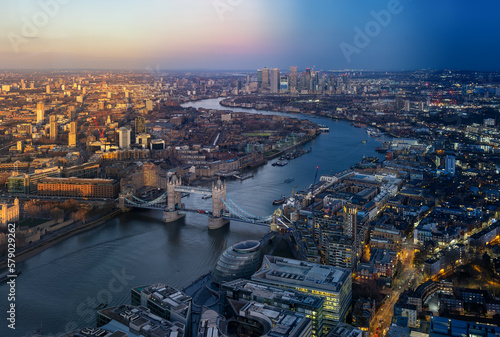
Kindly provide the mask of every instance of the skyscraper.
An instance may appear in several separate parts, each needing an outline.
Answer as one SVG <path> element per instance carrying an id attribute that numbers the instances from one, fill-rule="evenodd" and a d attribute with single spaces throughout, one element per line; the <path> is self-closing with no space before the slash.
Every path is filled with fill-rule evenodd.
<path id="1" fill-rule="evenodd" d="M 258 87 L 260 88 L 262 85 L 263 73 L 261 69 L 258 69 L 257 72 L 257 79 Z"/>
<path id="2" fill-rule="evenodd" d="M 37 102 L 37 111 L 36 109 L 37 117 L 37 123 L 39 123 L 43 121 L 44 119 L 45 108 L 45 104 L 43 102 L 39 102 L 38 104 Z"/>
<path id="3" fill-rule="evenodd" d="M 311 70 L 310 68 L 306 68 L 305 76 L 305 89 L 307 90 L 311 90 L 312 85 L 311 82 Z"/>
<path id="4" fill-rule="evenodd" d="M 270 72 L 270 92 L 273 93 L 277 93 L 279 92 L 280 82 L 280 72 L 278 68 L 272 68 Z"/>
<path id="5" fill-rule="evenodd" d="M 269 69 L 266 67 L 265 66 L 262 70 L 262 87 L 264 88 L 268 88 L 270 83 L 270 78 Z"/>
<path id="6" fill-rule="evenodd" d="M 286 76 L 280 76 L 280 85 L 279 92 L 283 93 L 287 93 L 289 90 L 289 78 Z"/>
<path id="7" fill-rule="evenodd" d="M 131 140 L 131 133 L 130 129 L 125 127 L 121 127 L 118 131 L 119 137 L 119 146 L 121 149 L 130 148 Z"/>
<path id="8" fill-rule="evenodd" d="M 291 66 L 290 68 L 289 87 L 290 91 L 294 90 L 292 89 L 297 89 L 297 66 Z"/>
<path id="9" fill-rule="evenodd" d="M 146 122 L 144 117 L 140 116 L 137 116 L 135 120 L 135 131 L 136 135 L 144 133 L 146 133 Z"/>

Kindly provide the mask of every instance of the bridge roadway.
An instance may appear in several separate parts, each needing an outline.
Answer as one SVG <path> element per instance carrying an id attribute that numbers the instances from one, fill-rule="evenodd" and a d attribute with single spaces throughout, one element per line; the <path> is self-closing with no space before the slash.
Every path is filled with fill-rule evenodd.
<path id="1" fill-rule="evenodd" d="M 198 187 L 184 186 L 183 185 L 181 186 L 175 187 L 174 191 L 179 192 L 192 193 L 199 194 L 210 195 L 212 194 L 212 190 L 207 188 Z"/>

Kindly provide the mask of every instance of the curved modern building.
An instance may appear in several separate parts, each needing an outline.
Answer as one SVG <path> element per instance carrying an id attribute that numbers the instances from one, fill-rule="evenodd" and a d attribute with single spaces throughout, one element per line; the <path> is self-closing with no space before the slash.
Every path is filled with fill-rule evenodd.
<path id="1" fill-rule="evenodd" d="M 219 284 L 241 278 L 250 278 L 252 274 L 256 272 L 259 267 L 261 261 L 260 252 L 260 242 L 255 240 L 248 240 L 246 241 L 238 242 L 224 251 L 219 258 L 213 271 L 212 276 L 212 280 L 214 283 Z"/>

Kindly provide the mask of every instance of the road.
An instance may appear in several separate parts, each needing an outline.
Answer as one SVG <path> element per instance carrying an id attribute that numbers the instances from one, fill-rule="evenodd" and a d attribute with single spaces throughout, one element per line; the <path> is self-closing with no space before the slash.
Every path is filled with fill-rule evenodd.
<path id="1" fill-rule="evenodd" d="M 405 244 L 401 252 L 401 259 L 403 266 L 401 271 L 394 280 L 393 284 L 393 288 L 389 294 L 386 297 L 384 301 L 378 309 L 371 321 L 369 331 L 371 336 L 385 336 L 391 324 L 393 313 L 393 308 L 401 293 L 407 288 L 410 283 L 415 282 L 414 284 L 419 284 L 422 272 L 416 273 L 418 271 L 413 266 L 414 250 L 411 244 Z"/>

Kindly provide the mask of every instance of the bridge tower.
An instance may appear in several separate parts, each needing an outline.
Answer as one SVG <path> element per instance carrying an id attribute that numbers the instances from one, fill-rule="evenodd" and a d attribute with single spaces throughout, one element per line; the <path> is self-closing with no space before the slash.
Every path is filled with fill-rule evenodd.
<path id="1" fill-rule="evenodd" d="M 122 211 L 123 212 L 129 211 L 132 209 L 125 205 L 125 198 L 130 198 L 131 200 L 131 195 L 133 195 L 129 192 L 128 192 L 125 194 L 120 193 L 119 195 L 118 202 L 118 206 Z"/>
<path id="2" fill-rule="evenodd" d="M 181 196 L 182 198 L 181 192 L 175 191 L 175 188 L 181 186 L 182 182 L 180 178 L 179 178 L 174 174 L 169 180 L 167 184 L 167 196 L 168 194 L 167 201 L 168 199 L 167 205 L 167 209 L 164 210 L 163 215 L 163 221 L 168 223 L 173 222 L 185 216 L 185 214 L 179 214 L 177 209 L 181 207 Z"/>
<path id="3" fill-rule="evenodd" d="M 221 181 L 219 177 L 217 182 L 212 184 L 212 215 L 209 219 L 208 224 L 209 229 L 215 229 L 223 227 L 226 224 L 230 221 L 222 218 L 223 215 L 226 209 L 224 204 L 222 200 L 226 201 L 226 183 Z"/>
<path id="4" fill-rule="evenodd" d="M 270 230 L 274 232 L 277 231 L 278 231 L 280 225 L 278 219 L 280 219 L 281 218 L 283 213 L 282 212 L 280 208 L 277 208 L 272 215 L 272 221 L 270 225 Z"/>

